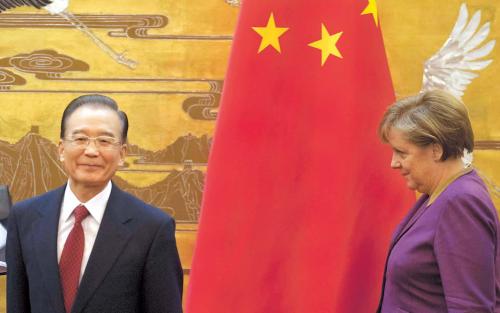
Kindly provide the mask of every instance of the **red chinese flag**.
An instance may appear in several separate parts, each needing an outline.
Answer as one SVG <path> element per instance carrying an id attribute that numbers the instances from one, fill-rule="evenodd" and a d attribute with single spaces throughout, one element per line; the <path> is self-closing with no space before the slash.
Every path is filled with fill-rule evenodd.
<path id="1" fill-rule="evenodd" d="M 390 168 L 391 150 L 379 142 L 376 130 L 385 108 L 395 100 L 383 44 L 375 0 L 265 0 L 243 0 L 230 61 L 209 164 L 204 198 L 187 299 L 187 313 L 348 313 L 375 312 L 379 298 L 385 260 L 392 231 L 414 199 L 414 194 L 405 188 L 403 179 Z"/>

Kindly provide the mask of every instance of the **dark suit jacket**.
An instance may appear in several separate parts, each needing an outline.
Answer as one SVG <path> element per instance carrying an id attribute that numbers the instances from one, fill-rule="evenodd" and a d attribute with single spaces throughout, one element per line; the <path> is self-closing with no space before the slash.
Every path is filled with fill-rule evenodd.
<path id="1" fill-rule="evenodd" d="M 383 300 L 377 312 L 385 313 L 425 313 L 429 312 L 458 313 L 483 313 L 500 312 L 500 226 L 496 210 L 491 200 L 486 187 L 474 170 L 456 179 L 440 194 L 432 204 L 427 205 L 428 195 L 423 195 L 395 232 L 391 246 L 384 276 Z"/>
<path id="2" fill-rule="evenodd" d="M 113 185 L 111 194 L 87 265 L 71 313 L 130 313 L 134 312 L 155 313 L 182 313 L 181 303 L 183 276 L 176 246 L 174 220 L 160 210 L 148 205 Z M 9 217 L 7 245 L 7 262 L 8 266 L 7 289 L 7 313 L 65 313 L 57 259 L 57 241 L 59 214 L 65 186 L 39 196 L 15 204 Z"/>

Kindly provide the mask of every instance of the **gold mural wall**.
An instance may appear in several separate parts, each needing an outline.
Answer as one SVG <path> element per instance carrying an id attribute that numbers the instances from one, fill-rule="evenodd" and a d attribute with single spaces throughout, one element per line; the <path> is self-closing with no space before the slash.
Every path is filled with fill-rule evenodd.
<path id="1" fill-rule="evenodd" d="M 66 177 L 60 166 L 56 149 L 59 137 L 60 116 L 68 102 L 79 95 L 89 93 L 101 93 L 113 97 L 129 117 L 129 156 L 114 180 L 121 187 L 174 216 L 177 221 L 177 238 L 187 284 L 199 213 L 207 159 L 234 28 L 239 8 L 231 5 L 224 0 L 204 0 L 174 1 L 152 0 L 139 3 L 131 0 L 109 1 L 71 0 L 67 12 L 67 18 L 29 7 L 13 9 L 0 14 L 0 155 L 0 184 L 9 184 L 13 200 L 17 201 L 46 191 L 64 183 Z M 0 279 L 0 312 L 4 312 L 5 278 Z M 138 64 L 132 69 L 123 60 L 133 60 Z"/>
<path id="2" fill-rule="evenodd" d="M 457 18 L 460 5 L 465 2 L 468 6 L 470 15 L 480 9 L 482 13 L 482 21 L 490 21 L 491 27 L 489 38 L 497 40 L 497 44 L 490 57 L 494 61 L 491 65 L 481 72 L 478 78 L 473 81 L 466 91 L 463 100 L 468 108 L 475 135 L 475 141 L 474 164 L 485 181 L 489 186 L 496 207 L 500 210 L 500 125 L 498 121 L 500 117 L 500 106 L 498 102 L 500 91 L 498 87 L 500 83 L 500 45 L 498 38 L 500 31 L 500 0 L 473 0 L 465 1 L 455 0 L 437 1 L 427 0 L 413 1 L 384 0 L 378 1 L 380 16 L 389 63 L 397 98 L 414 94 L 420 90 L 422 82 L 423 63 L 431 56 L 439 50 L 451 32 Z"/>
<path id="3" fill-rule="evenodd" d="M 230 4 L 238 1 L 220 0 L 161 1 L 153 0 L 139 3 L 131 0 L 110 1 L 72 0 L 67 11 L 73 14 L 78 22 L 70 22 L 59 16 L 53 16 L 42 10 L 19 8 L 0 14 L 0 163 L 0 183 L 9 184 L 15 201 L 38 194 L 62 184 L 66 178 L 59 165 L 56 151 L 61 113 L 68 102 L 81 94 L 99 92 L 113 97 L 128 114 L 130 121 L 129 142 L 131 147 L 126 166 L 119 171 L 114 182 L 130 192 L 174 215 L 178 222 L 177 238 L 187 283 L 196 234 L 206 164 L 234 28 L 239 8 Z M 423 62 L 441 47 L 453 27 L 461 2 L 457 0 L 438 1 L 378 0 L 379 13 L 397 98 L 417 93 L 421 86 Z M 500 116 L 500 106 L 496 103 L 500 90 L 495 88 L 499 83 L 500 47 L 493 51 L 494 62 L 471 84 L 463 99 L 469 109 L 476 135 L 475 164 L 491 185 L 500 183 L 500 127 L 496 121 Z M 500 26 L 496 18 L 499 13 L 500 0 L 478 1 L 467 1 L 471 9 L 481 9 L 492 25 L 491 39 L 498 37 Z M 5 311 L 5 277 L 0 279 L 0 313 Z M 129 59 L 138 62 L 134 70 L 112 59 L 113 50 L 117 60 Z M 500 208 L 500 193 L 491 188 L 496 205 Z M 85 30 L 96 36 L 93 40 Z"/>

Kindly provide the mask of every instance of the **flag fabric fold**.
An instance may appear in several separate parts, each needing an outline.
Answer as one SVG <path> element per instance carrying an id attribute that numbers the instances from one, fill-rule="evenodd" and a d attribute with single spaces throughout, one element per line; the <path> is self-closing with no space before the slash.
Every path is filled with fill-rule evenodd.
<path id="1" fill-rule="evenodd" d="M 395 100 L 386 58 L 375 1 L 321 0 L 271 0 L 265 1 L 245 0 L 242 5 L 227 73 L 208 169 L 201 215 L 187 298 L 186 313 L 314 313 L 331 312 L 340 313 L 375 312 L 379 298 L 385 259 L 392 231 L 415 197 L 404 185 L 403 179 L 390 169 L 391 150 L 378 141 L 376 130 L 385 108 Z"/>

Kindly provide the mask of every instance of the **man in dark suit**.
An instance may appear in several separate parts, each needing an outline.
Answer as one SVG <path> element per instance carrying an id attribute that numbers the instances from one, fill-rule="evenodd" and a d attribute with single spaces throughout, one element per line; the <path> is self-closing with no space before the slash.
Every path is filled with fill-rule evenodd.
<path id="1" fill-rule="evenodd" d="M 114 100 L 100 95 L 86 95 L 73 100 L 63 113 L 59 149 L 60 158 L 69 179 L 66 185 L 42 195 L 20 202 L 13 206 L 9 219 L 7 239 L 7 313 L 177 313 L 181 312 L 182 272 L 175 240 L 175 228 L 173 219 L 165 213 L 120 190 L 111 180 L 117 169 L 125 161 L 128 124 L 126 114 L 119 110 Z"/>

